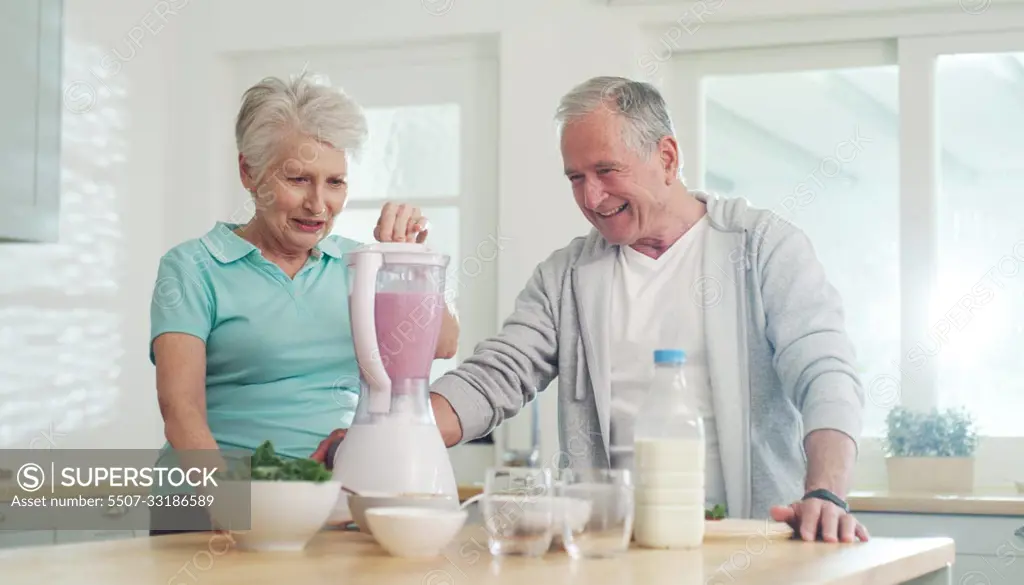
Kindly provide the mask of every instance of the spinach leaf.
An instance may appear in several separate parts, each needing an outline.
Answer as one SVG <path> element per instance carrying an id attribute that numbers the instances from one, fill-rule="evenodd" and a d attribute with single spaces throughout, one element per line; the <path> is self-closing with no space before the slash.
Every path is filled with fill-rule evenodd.
<path id="1" fill-rule="evenodd" d="M 716 504 L 712 509 L 706 510 L 705 517 L 706 520 L 721 520 L 725 518 L 727 510 L 725 506 L 721 504 Z"/>
<path id="2" fill-rule="evenodd" d="M 332 479 L 332 474 L 322 463 L 309 459 L 286 459 L 276 455 L 271 441 L 267 440 L 258 447 L 250 457 L 250 480 L 277 481 L 310 481 L 318 483 Z"/>

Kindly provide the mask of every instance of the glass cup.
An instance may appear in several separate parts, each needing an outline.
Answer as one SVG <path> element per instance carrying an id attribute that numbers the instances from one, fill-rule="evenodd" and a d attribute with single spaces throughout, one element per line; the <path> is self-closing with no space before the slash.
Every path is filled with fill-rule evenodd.
<path id="1" fill-rule="evenodd" d="M 493 556 L 521 555 L 528 556 L 542 556 L 551 545 L 554 530 L 553 493 L 553 481 L 550 469 L 504 467 L 488 469 L 483 493 L 479 501 L 485 527 L 488 535 L 489 549 Z"/>
<path id="2" fill-rule="evenodd" d="M 632 537 L 634 518 L 634 488 L 631 471 L 623 469 L 584 469 L 580 470 L 568 470 L 560 476 L 555 508 L 556 512 L 555 524 L 561 531 L 563 545 L 569 555 L 575 559 L 611 557 L 628 550 Z"/>

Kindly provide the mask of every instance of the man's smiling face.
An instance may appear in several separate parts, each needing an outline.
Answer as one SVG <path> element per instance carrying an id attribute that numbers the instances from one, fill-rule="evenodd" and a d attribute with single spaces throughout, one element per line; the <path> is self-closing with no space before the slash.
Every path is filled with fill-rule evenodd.
<path id="1" fill-rule="evenodd" d="M 624 119 L 607 108 L 600 108 L 571 121 L 562 128 L 561 149 L 566 176 L 570 180 L 575 200 L 588 221 L 612 244 L 631 245 L 645 236 L 656 221 L 659 211 L 664 209 L 671 182 L 658 148 L 645 158 L 630 148 L 624 137 Z"/>

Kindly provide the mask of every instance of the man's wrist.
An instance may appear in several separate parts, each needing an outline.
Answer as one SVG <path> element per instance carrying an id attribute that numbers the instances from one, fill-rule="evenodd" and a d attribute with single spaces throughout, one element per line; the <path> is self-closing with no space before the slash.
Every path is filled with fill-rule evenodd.
<path id="1" fill-rule="evenodd" d="M 817 490 L 826 490 L 842 498 L 846 498 L 846 490 L 842 489 L 842 482 L 821 481 L 805 482 L 805 493 Z"/>
<path id="2" fill-rule="evenodd" d="M 847 512 L 849 512 L 849 505 L 842 496 L 826 488 L 814 488 L 806 491 L 802 499 L 802 500 L 813 499 L 818 499 L 830 502 Z"/>
<path id="3" fill-rule="evenodd" d="M 846 497 L 855 460 L 855 444 L 849 435 L 832 429 L 820 429 L 810 432 L 805 439 L 808 463 L 807 474 L 805 478 L 805 493 L 817 489 L 826 489 L 841 498 Z"/>
<path id="4" fill-rule="evenodd" d="M 834 494 L 838 497 L 844 499 L 848 496 L 847 491 L 844 487 L 845 482 L 837 480 L 835 481 L 830 481 L 819 478 L 820 479 L 805 482 L 804 492 L 807 493 L 816 490 L 826 490 Z"/>
<path id="5" fill-rule="evenodd" d="M 440 431 L 446 447 L 451 447 L 456 445 L 463 439 L 463 432 L 460 419 L 450 403 L 444 396 L 432 392 L 430 395 L 430 402 L 434 415 L 436 423 Z"/>

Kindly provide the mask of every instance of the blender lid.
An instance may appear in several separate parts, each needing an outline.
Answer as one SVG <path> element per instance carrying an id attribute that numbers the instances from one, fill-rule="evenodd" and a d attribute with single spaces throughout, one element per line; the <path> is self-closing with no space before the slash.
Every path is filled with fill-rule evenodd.
<path id="1" fill-rule="evenodd" d="M 347 264 L 352 265 L 360 254 L 382 254 L 384 264 L 412 264 L 442 266 L 446 266 L 451 258 L 447 255 L 433 250 L 425 244 L 400 242 L 374 242 L 369 244 L 365 244 L 345 254 Z"/>

